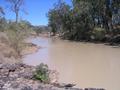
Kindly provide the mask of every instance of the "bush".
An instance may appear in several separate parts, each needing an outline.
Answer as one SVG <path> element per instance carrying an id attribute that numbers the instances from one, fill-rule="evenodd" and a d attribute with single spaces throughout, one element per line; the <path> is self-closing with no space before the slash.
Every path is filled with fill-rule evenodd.
<path id="1" fill-rule="evenodd" d="M 8 37 L 9 43 L 9 44 L 11 47 L 12 48 L 13 48 L 16 53 L 16 58 L 20 58 L 21 56 L 22 51 L 24 48 L 25 47 L 24 40 L 26 38 L 27 34 L 26 30 L 24 30 L 26 29 L 22 27 L 25 27 L 21 24 L 17 24 L 12 22 L 12 23 L 9 24 L 7 29 L 6 32 Z"/>
<path id="2" fill-rule="evenodd" d="M 49 70 L 47 65 L 42 63 L 41 64 L 37 66 L 34 76 L 34 78 L 41 81 L 41 82 L 48 83 L 50 81 L 49 74 Z"/>
<path id="3" fill-rule="evenodd" d="M 93 37 L 91 38 L 97 41 L 102 41 L 105 37 L 105 32 L 106 34 L 105 29 L 96 27 L 96 29 L 95 27 L 92 33 L 92 35 Z"/>
<path id="4" fill-rule="evenodd" d="M 1 17 L 0 18 L 0 32 L 3 32 L 6 28 L 7 22 L 5 18 Z"/>

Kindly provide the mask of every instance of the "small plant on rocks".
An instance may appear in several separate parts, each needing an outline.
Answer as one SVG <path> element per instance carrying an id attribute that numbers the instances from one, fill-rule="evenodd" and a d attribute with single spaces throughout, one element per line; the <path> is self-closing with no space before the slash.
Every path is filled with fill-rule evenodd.
<path id="1" fill-rule="evenodd" d="M 41 81 L 41 82 L 48 83 L 50 82 L 49 74 L 49 70 L 47 65 L 42 63 L 41 64 L 37 66 L 34 76 L 34 78 Z"/>

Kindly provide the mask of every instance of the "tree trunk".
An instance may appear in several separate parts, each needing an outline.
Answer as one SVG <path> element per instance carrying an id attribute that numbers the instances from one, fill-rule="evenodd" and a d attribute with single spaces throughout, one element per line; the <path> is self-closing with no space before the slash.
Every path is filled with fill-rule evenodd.
<path id="1" fill-rule="evenodd" d="M 112 27 L 112 8 L 110 2 L 110 0 L 107 0 L 106 5 L 105 13 L 107 21 L 107 23 L 109 32 L 110 34 L 113 28 Z"/>
<path id="2" fill-rule="evenodd" d="M 110 18 L 108 22 L 109 30 L 111 32 L 113 28 L 112 22 L 112 18 Z"/>
<path id="3" fill-rule="evenodd" d="M 16 16 L 16 23 L 18 23 L 18 11 L 15 12 Z"/>
<path id="4" fill-rule="evenodd" d="M 103 21 L 102 19 L 103 23 L 103 27 L 105 28 L 107 33 L 109 32 L 108 20 L 106 16 L 107 15 L 103 15 L 102 17 Z"/>

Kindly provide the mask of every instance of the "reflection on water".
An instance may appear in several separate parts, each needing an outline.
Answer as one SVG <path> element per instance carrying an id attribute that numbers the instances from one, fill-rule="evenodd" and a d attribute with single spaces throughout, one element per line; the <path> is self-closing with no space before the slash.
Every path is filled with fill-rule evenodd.
<path id="1" fill-rule="evenodd" d="M 59 73 L 59 81 L 61 82 L 72 83 L 76 83 L 78 87 L 100 87 L 104 88 L 108 90 L 120 90 L 120 48 L 113 48 L 110 46 L 106 46 L 101 44 L 83 43 L 78 42 L 74 42 L 59 40 L 44 38 L 34 38 L 36 39 L 32 39 L 32 42 L 38 45 L 44 47 L 41 49 L 36 53 L 29 55 L 27 55 L 24 59 L 24 63 L 26 63 L 32 65 L 37 65 L 41 63 L 42 62 L 48 64 L 51 69 L 56 69 Z"/>

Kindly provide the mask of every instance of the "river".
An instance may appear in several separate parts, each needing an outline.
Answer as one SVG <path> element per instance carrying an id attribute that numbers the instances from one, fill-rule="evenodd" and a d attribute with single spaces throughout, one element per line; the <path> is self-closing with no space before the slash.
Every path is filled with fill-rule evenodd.
<path id="1" fill-rule="evenodd" d="M 32 39 L 32 42 L 42 47 L 39 51 L 33 54 L 28 55 L 24 57 L 24 63 L 31 65 L 37 65 L 41 63 L 47 63 L 50 68 L 58 71 L 59 73 L 59 82 L 70 83 L 74 83 L 78 85 L 75 87 L 86 88 L 84 87 L 104 88 L 107 90 L 120 90 L 120 48 L 116 48 L 114 47 L 101 44 L 86 43 L 80 42 L 73 42 L 65 40 L 54 39 L 48 38 L 37 37 L 37 38 Z"/>

